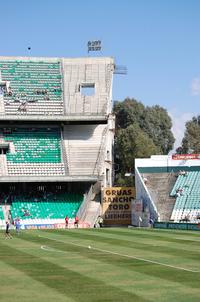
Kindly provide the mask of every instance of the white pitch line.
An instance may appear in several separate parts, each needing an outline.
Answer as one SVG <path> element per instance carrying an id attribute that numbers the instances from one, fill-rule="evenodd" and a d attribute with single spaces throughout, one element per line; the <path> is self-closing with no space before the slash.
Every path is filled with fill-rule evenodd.
<path id="1" fill-rule="evenodd" d="M 139 260 L 144 262 L 151 263 L 159 265 L 168 267 L 179 270 L 182 270 L 194 273 L 200 273 L 200 271 L 188 269 L 186 268 L 175 266 L 163 263 L 151 260 L 146 259 L 144 258 L 132 256 L 130 255 L 122 254 L 115 252 L 114 252 L 107 250 L 91 247 L 90 248 L 90 249 L 105 253 L 106 253 L 119 256 L 128 258 L 133 259 Z M 39 235 L 38 235 L 39 237 L 55 241 L 60 242 L 67 244 L 69 244 L 80 247 L 87 248 L 89 247 L 87 246 L 71 242 L 64 241 L 52 238 Z M 45 250 L 44 247 L 43 250 Z M 41 248 L 42 250 L 42 245 Z"/>
<path id="2" fill-rule="evenodd" d="M 41 245 L 41 249 L 46 251 L 53 252 L 59 252 L 63 253 L 63 251 L 61 250 L 54 249 L 45 245 Z"/>
<path id="3" fill-rule="evenodd" d="M 55 249 L 45 245 L 41 245 L 41 249 L 48 252 L 52 252 L 54 253 L 57 252 L 55 253 L 69 254 L 67 251 L 63 251 L 58 249 Z M 80 258 L 78 256 L 74 255 L 73 256 L 71 255 L 67 258 L 73 259 L 72 258 L 74 259 L 77 258 L 75 259 Z"/>
<path id="4" fill-rule="evenodd" d="M 184 241 L 188 241 L 199 242 L 200 244 L 200 239 L 193 239 L 185 238 L 175 237 L 175 239 Z"/>

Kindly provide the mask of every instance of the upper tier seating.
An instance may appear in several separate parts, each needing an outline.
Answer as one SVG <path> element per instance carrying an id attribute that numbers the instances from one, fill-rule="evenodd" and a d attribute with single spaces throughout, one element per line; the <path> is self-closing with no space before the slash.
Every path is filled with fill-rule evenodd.
<path id="1" fill-rule="evenodd" d="M 38 197 L 30 197 L 23 195 L 18 195 L 14 196 L 14 200 L 11 207 L 11 214 L 13 219 L 19 218 L 23 220 L 44 219 L 64 219 L 67 214 L 69 218 L 74 218 L 83 200 L 83 195 L 79 194 L 61 193 L 54 194 L 50 193 L 43 196 Z"/>
<path id="2" fill-rule="evenodd" d="M 9 175 L 64 175 L 65 173 L 64 165 L 62 161 L 61 146 L 61 136 L 60 129 L 55 127 L 49 128 L 28 128 L 22 127 L 16 128 L 0 128 L 0 136 L 1 140 L 9 143 L 10 145 L 9 151 L 6 155 L 7 159 L 7 167 Z"/>
<path id="3" fill-rule="evenodd" d="M 194 172 L 189 172 L 185 175 L 179 175 L 175 184 L 170 194 L 172 196 L 176 196 L 176 202 L 172 213 L 171 220 L 173 220 L 177 222 L 187 220 L 191 222 L 199 222 L 198 216 L 199 218 L 200 216 L 200 172 L 196 171 L 192 171 Z"/>
<path id="4" fill-rule="evenodd" d="M 32 61 L 9 60 L 5 61 L 0 61 L 0 67 L 1 81 L 10 81 L 9 90 L 4 92 L 4 103 L 5 113 L 14 115 L 18 114 L 35 115 L 59 115 L 63 114 L 62 80 L 59 61 L 54 61 L 50 62 L 46 61 Z"/>

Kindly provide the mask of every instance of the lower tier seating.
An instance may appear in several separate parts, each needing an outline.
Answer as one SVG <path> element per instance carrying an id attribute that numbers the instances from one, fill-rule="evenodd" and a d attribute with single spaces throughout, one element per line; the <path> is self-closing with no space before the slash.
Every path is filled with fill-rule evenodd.
<path id="1" fill-rule="evenodd" d="M 1 205 L 0 208 L 0 220 L 4 220 L 4 215 Z"/>
<path id="2" fill-rule="evenodd" d="M 177 222 L 183 221 L 194 222 L 194 223 L 199 222 L 200 216 L 200 172 L 198 171 L 187 172 L 189 173 L 182 175 L 182 174 L 178 176 L 177 180 L 170 194 L 171 196 L 175 196 L 176 200 L 175 205 L 172 212 L 171 219 Z"/>
<path id="3" fill-rule="evenodd" d="M 0 208 L 0 228 L 4 226 L 5 224 L 5 220 L 3 211 L 1 205 Z"/>
<path id="4" fill-rule="evenodd" d="M 83 200 L 83 195 L 79 194 L 62 193 L 56 194 L 50 193 L 40 197 L 31 197 L 20 195 L 14 197 L 11 208 L 11 213 L 13 221 L 18 218 L 23 220 L 44 219 L 64 219 L 67 214 L 69 218 L 74 218 Z"/>

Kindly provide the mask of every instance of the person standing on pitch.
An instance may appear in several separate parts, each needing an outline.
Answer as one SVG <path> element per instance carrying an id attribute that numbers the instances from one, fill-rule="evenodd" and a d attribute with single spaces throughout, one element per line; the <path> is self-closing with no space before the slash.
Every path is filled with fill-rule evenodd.
<path id="1" fill-rule="evenodd" d="M 6 239 L 12 239 L 12 237 L 10 233 L 10 225 L 8 221 L 6 221 L 6 225 L 5 236 Z"/>
<path id="2" fill-rule="evenodd" d="M 20 229 L 20 222 L 19 217 L 18 220 L 17 218 L 15 222 L 16 234 L 19 235 Z"/>
<path id="3" fill-rule="evenodd" d="M 75 218 L 74 225 L 74 227 L 78 228 L 79 224 L 79 219 L 77 215 Z"/>
<path id="4" fill-rule="evenodd" d="M 65 228 L 68 228 L 69 220 L 68 216 L 66 216 L 65 219 Z"/>

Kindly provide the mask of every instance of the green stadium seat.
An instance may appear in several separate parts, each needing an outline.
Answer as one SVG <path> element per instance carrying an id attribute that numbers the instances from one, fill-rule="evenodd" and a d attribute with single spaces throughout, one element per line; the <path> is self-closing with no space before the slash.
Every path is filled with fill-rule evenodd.
<path id="1" fill-rule="evenodd" d="M 45 62 L 39 61 L 18 61 L 8 60 L 6 61 L 0 61 L 0 66 L 1 76 L 3 81 L 9 81 L 12 94 L 4 94 L 5 109 L 5 113 L 10 114 L 35 114 L 39 115 L 48 114 L 63 114 L 62 84 L 61 68 L 60 61 Z M 23 106 L 21 107 L 19 102 L 26 102 L 28 105 L 22 110 Z M 16 100 L 20 101 L 16 102 Z"/>
<path id="2" fill-rule="evenodd" d="M 191 171 L 187 173 L 187 176 L 181 175 L 179 175 L 175 184 L 170 194 L 170 196 L 175 196 L 178 189 L 181 188 L 183 189 L 183 193 L 181 196 L 177 197 L 171 217 L 171 220 L 177 221 L 177 222 L 181 221 L 185 219 L 185 217 L 188 217 L 189 221 L 192 222 L 198 222 L 197 216 L 200 214 L 200 172 L 198 171 Z"/>
<path id="3" fill-rule="evenodd" d="M 23 195 L 16 195 L 12 203 L 11 210 L 12 218 L 14 219 L 18 217 L 24 220 L 37 218 L 40 219 L 60 219 L 65 217 L 67 214 L 69 218 L 74 218 L 83 200 L 83 195 L 77 194 L 64 193 L 62 194 L 50 194 L 50 196 L 46 197 L 46 201 L 44 201 L 44 197 L 37 198 L 37 201 L 34 201 L 33 198 L 27 197 Z M 30 216 L 24 216 L 23 210 L 28 210 Z"/>

